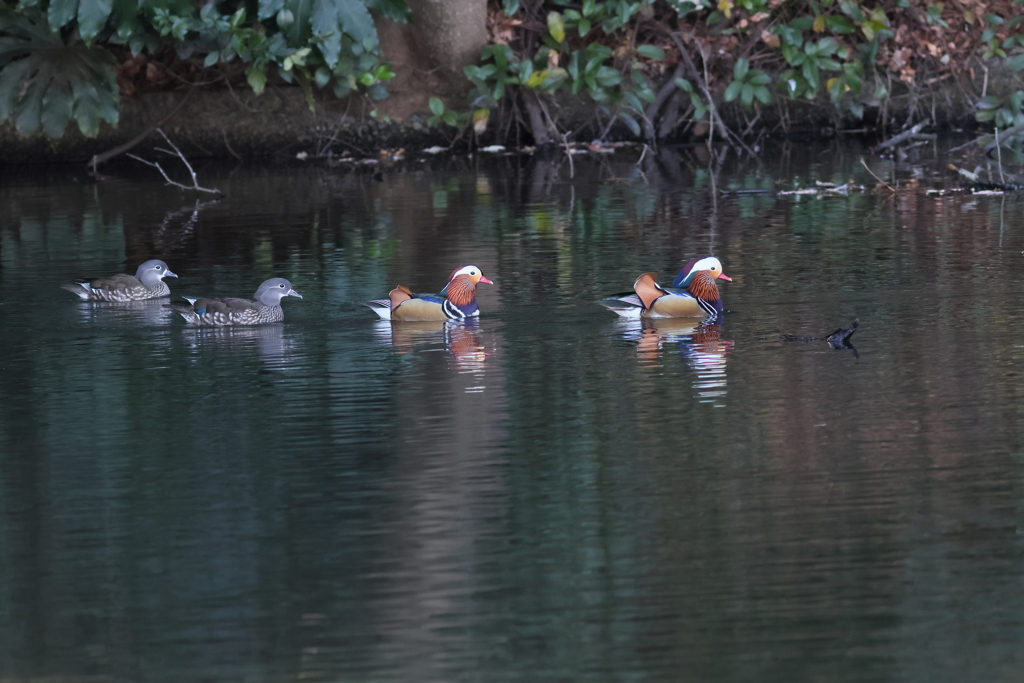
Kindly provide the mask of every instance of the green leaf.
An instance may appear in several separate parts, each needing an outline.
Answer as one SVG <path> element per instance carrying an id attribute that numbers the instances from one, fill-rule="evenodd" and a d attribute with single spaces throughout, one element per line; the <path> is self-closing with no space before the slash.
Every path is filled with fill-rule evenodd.
<path id="1" fill-rule="evenodd" d="M 640 136 L 641 132 L 640 126 L 634 118 L 623 112 L 619 112 L 618 117 L 624 121 L 635 136 Z"/>
<path id="2" fill-rule="evenodd" d="M 578 32 L 580 37 L 586 36 L 590 31 L 592 27 L 590 20 L 584 18 L 579 21 L 578 26 Z"/>
<path id="3" fill-rule="evenodd" d="M 128 40 L 133 36 L 134 32 L 136 17 L 139 13 L 138 0 L 113 0 L 112 12 L 112 16 L 114 23 L 117 37 L 124 41 Z"/>
<path id="4" fill-rule="evenodd" d="M 660 48 L 654 45 L 641 45 L 636 48 L 636 52 L 640 55 L 655 61 L 662 61 L 665 57 L 664 51 Z"/>
<path id="5" fill-rule="evenodd" d="M 435 97 L 431 97 L 429 100 L 429 107 L 432 113 L 436 116 L 440 116 L 444 111 L 445 107 L 443 103 L 439 98 Z"/>
<path id="6" fill-rule="evenodd" d="M 117 117 L 118 88 L 113 55 L 105 50 L 88 47 L 80 43 L 65 46 L 58 34 L 48 30 L 47 20 L 35 9 L 15 18 L 0 5 L 0 17 L 8 19 L 4 27 L 5 37 L 0 40 L 0 64 L 8 62 L 14 54 L 22 57 L 0 69 L 0 119 L 12 118 L 20 135 L 30 135 L 42 127 L 48 136 L 61 137 L 69 119 L 74 117 L 85 136 L 96 136 L 101 119 L 116 125 Z"/>
<path id="7" fill-rule="evenodd" d="M 749 70 L 749 62 L 743 58 L 737 60 L 734 66 L 734 79 L 737 81 L 742 81 Z"/>
<path id="8" fill-rule="evenodd" d="M 365 4 L 369 10 L 398 23 L 409 24 L 413 22 L 413 17 L 412 12 L 408 5 L 402 0 L 366 0 Z"/>
<path id="9" fill-rule="evenodd" d="M 311 23 L 312 31 L 318 36 L 322 54 L 327 65 L 332 69 L 337 63 L 341 48 L 341 32 L 346 33 L 365 47 L 368 38 L 376 43 L 376 32 L 371 15 L 362 0 L 313 0 Z"/>
<path id="10" fill-rule="evenodd" d="M 749 73 L 753 74 L 746 81 L 749 83 L 756 86 L 761 86 L 769 84 L 771 81 L 771 77 L 767 74 L 758 70 L 754 70 Z"/>
<path id="11" fill-rule="evenodd" d="M 266 66 L 262 65 L 258 66 L 254 64 L 247 67 L 245 71 L 248 84 L 256 95 L 262 94 L 265 88 L 267 78 L 266 73 Z"/>
<path id="12" fill-rule="evenodd" d="M 1005 20 L 1001 17 L 997 15 L 993 14 L 985 14 L 983 17 L 985 21 L 990 24 L 997 25 L 1001 25 L 1005 23 Z"/>
<path id="13" fill-rule="evenodd" d="M 814 21 L 813 17 L 807 16 L 801 16 L 793 19 L 790 23 L 791 27 L 799 31 L 804 32 L 812 30 Z"/>
<path id="14" fill-rule="evenodd" d="M 259 0 L 257 16 L 261 20 L 269 18 L 277 14 L 285 5 L 285 0 Z"/>
<path id="15" fill-rule="evenodd" d="M 1019 71 L 1024 69 L 1024 54 L 1020 54 L 1015 57 L 1008 60 L 1007 65 L 1012 71 Z"/>
<path id="16" fill-rule="evenodd" d="M 595 78 L 598 84 L 606 88 L 613 87 L 621 83 L 623 77 L 621 72 L 613 68 L 605 66 L 601 66 L 595 74 Z"/>
<path id="17" fill-rule="evenodd" d="M 841 15 L 827 16 L 825 22 L 828 29 L 837 34 L 846 35 L 854 33 L 856 29 L 852 22 L 846 17 Z"/>
<path id="18" fill-rule="evenodd" d="M 305 45 L 312 34 L 311 27 L 311 21 L 314 5 L 314 0 L 283 0 L 282 8 L 292 12 L 294 20 L 290 26 L 281 28 L 289 47 L 295 48 Z"/>
<path id="19" fill-rule="evenodd" d="M 204 59 L 203 66 L 207 68 L 212 66 L 216 64 L 219 60 L 219 53 L 216 51 L 207 54 L 206 58 Z"/>
<path id="20" fill-rule="evenodd" d="M 744 83 L 741 89 L 740 96 L 741 103 L 744 107 L 749 109 L 752 105 L 754 92 L 753 93 L 754 88 L 749 84 Z"/>
<path id="21" fill-rule="evenodd" d="M 520 4 L 518 0 L 503 0 L 503 8 L 506 15 L 510 17 L 514 16 L 518 12 Z"/>
<path id="22" fill-rule="evenodd" d="M 54 0 L 49 7 L 48 18 L 49 24 L 51 31 L 55 33 L 75 18 L 78 12 L 78 4 L 79 0 Z"/>
<path id="23" fill-rule="evenodd" d="M 559 43 L 563 43 L 565 36 L 565 28 L 563 19 L 560 13 L 552 11 L 547 14 L 547 25 L 550 35 Z"/>
<path id="24" fill-rule="evenodd" d="M 764 104 L 769 104 L 771 100 L 771 96 L 770 92 L 766 87 L 762 86 L 757 86 L 753 88 L 753 96 L 758 100 Z"/>
<path id="25" fill-rule="evenodd" d="M 328 84 L 332 76 L 331 71 L 322 66 L 316 69 L 314 73 L 314 82 L 318 88 L 323 88 Z"/>
<path id="26" fill-rule="evenodd" d="M 581 70 L 581 59 L 582 53 L 579 51 L 574 51 L 571 55 L 567 65 L 567 71 L 570 77 L 574 82 L 580 80 Z"/>
<path id="27" fill-rule="evenodd" d="M 726 102 L 733 102 L 739 95 L 743 85 L 742 81 L 734 80 L 727 88 L 724 94 L 724 98 Z"/>
<path id="28" fill-rule="evenodd" d="M 83 39 L 87 44 L 94 38 L 105 25 L 112 11 L 113 0 L 81 0 L 78 9 L 78 28 Z"/>
<path id="29" fill-rule="evenodd" d="M 976 108 L 983 110 L 995 109 L 1001 106 L 1002 102 L 1001 98 L 993 95 L 988 95 L 988 96 L 981 98 L 976 105 Z"/>
<path id="30" fill-rule="evenodd" d="M 693 86 L 686 79 L 680 78 L 676 78 L 674 82 L 678 87 L 686 92 L 691 93 L 693 92 Z"/>

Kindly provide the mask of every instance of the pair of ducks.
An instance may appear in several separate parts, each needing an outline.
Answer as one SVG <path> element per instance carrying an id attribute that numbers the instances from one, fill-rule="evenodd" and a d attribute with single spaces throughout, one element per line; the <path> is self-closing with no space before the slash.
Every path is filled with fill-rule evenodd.
<path id="1" fill-rule="evenodd" d="M 598 302 L 621 316 L 629 318 L 705 318 L 720 315 L 724 309 L 716 280 L 730 281 L 716 257 L 691 260 L 678 274 L 669 288 L 658 284 L 656 274 L 649 272 L 641 274 L 634 283 L 634 292 L 608 297 Z M 366 302 L 383 320 L 434 321 L 457 320 L 479 316 L 475 290 L 479 283 L 493 284 L 475 265 L 469 265 L 452 272 L 444 289 L 436 294 L 417 294 L 401 284 L 390 292 L 388 298 Z M 248 325 L 283 321 L 282 299 L 287 296 L 302 298 L 285 278 L 273 278 L 262 283 L 251 300 L 236 298 L 184 298 L 189 302 L 169 304 L 189 323 L 199 325 Z M 61 285 L 85 301 L 103 301 L 121 303 L 168 296 L 170 291 L 163 277 L 177 277 L 162 260 L 150 260 L 139 266 L 135 276 L 122 274 L 80 283 Z"/>
<path id="2" fill-rule="evenodd" d="M 188 303 L 175 302 L 167 306 L 176 311 L 189 323 L 200 325 L 227 326 L 232 325 L 250 325 L 283 321 L 283 311 L 279 303 L 285 296 L 303 297 L 292 288 L 291 282 L 283 278 L 273 278 L 262 283 L 257 290 L 253 300 L 237 298 L 199 298 L 183 297 Z M 170 290 L 162 278 L 177 277 L 162 260 L 149 260 L 139 266 L 135 275 L 121 274 L 79 283 L 60 285 L 65 289 L 77 295 L 84 301 L 97 301 L 124 303 L 169 296 Z"/>
<path id="3" fill-rule="evenodd" d="M 716 280 L 732 281 L 724 273 L 720 261 L 712 256 L 690 261 L 677 275 L 670 287 L 663 287 L 657 281 L 657 273 L 649 272 L 641 274 L 634 283 L 634 292 L 608 297 L 598 302 L 624 318 L 701 318 L 716 317 L 724 311 Z M 494 284 L 475 266 L 469 265 L 452 273 L 445 288 L 438 294 L 415 294 L 408 287 L 398 286 L 389 293 L 389 298 L 366 302 L 382 319 L 412 321 L 439 321 L 479 316 L 479 310 L 476 301 L 476 288 L 478 283 Z"/>

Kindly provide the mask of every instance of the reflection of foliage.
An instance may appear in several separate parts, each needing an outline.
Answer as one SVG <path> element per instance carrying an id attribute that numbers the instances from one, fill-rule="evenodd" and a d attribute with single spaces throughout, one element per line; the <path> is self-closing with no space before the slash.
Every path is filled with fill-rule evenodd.
<path id="1" fill-rule="evenodd" d="M 256 4 L 237 0 L 197 5 L 187 0 L 21 0 L 17 8 L 0 4 L 0 119 L 13 117 L 22 135 L 42 128 L 50 137 L 59 137 L 72 116 L 86 135 L 96 135 L 100 119 L 116 124 L 118 91 L 112 49 L 128 49 L 135 58 L 145 50 L 155 54 L 161 46 L 173 47 L 180 59 L 191 60 L 205 68 L 228 63 L 243 64 L 247 83 L 258 94 L 262 92 L 271 73 L 302 86 L 311 105 L 313 88 L 331 87 L 339 98 L 359 89 L 377 100 L 387 96 L 382 84 L 395 75 L 379 59 L 379 43 L 370 10 L 397 21 L 408 21 L 411 15 L 403 0 L 259 0 Z"/>

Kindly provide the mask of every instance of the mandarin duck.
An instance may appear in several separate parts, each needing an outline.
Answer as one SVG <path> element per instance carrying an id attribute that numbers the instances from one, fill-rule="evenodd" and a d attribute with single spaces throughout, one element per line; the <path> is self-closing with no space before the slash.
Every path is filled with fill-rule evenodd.
<path id="1" fill-rule="evenodd" d="M 279 322 L 283 320 L 283 311 L 280 304 L 285 296 L 303 297 L 292 289 L 291 283 L 283 278 L 274 278 L 261 283 L 254 296 L 254 301 L 238 298 L 197 298 L 183 297 L 189 304 L 177 302 L 169 306 L 175 310 L 189 323 L 197 325 L 227 326 L 238 325 L 252 325 Z"/>
<path id="2" fill-rule="evenodd" d="M 659 285 L 655 273 L 650 272 L 641 274 L 634 283 L 634 293 L 617 295 L 603 299 L 598 302 L 621 316 L 629 318 L 697 318 L 716 317 L 722 313 L 723 307 L 716 280 L 732 281 L 723 273 L 720 261 L 713 257 L 691 260 L 677 275 L 670 288 Z"/>
<path id="3" fill-rule="evenodd" d="M 169 287 L 163 281 L 164 276 L 177 277 L 162 260 L 148 260 L 139 266 L 135 275 L 121 274 L 95 279 L 88 282 L 61 285 L 61 287 L 77 295 L 84 301 L 102 301 L 120 303 L 170 296 Z"/>
<path id="4" fill-rule="evenodd" d="M 407 287 L 399 285 L 389 293 L 389 298 L 369 301 L 364 303 L 376 312 L 382 319 L 409 321 L 433 321 L 458 320 L 478 316 L 479 310 L 476 299 L 476 290 L 478 283 L 494 284 L 491 280 L 484 277 L 480 269 L 472 264 L 453 271 L 445 287 L 437 294 L 416 294 Z"/>

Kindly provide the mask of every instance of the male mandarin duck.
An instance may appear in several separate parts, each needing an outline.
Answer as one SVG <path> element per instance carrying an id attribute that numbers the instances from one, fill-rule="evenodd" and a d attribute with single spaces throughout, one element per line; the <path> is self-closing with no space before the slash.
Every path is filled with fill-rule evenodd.
<path id="1" fill-rule="evenodd" d="M 400 285 L 390 291 L 388 299 L 373 300 L 365 303 L 383 319 L 409 321 L 432 321 L 459 320 L 480 315 L 476 299 L 476 290 L 478 283 L 494 284 L 484 276 L 479 268 L 471 264 L 453 271 L 446 285 L 438 294 L 416 294 L 407 287 Z"/>
<path id="2" fill-rule="evenodd" d="M 88 282 L 61 285 L 61 287 L 77 295 L 84 301 L 101 301 L 122 303 L 169 296 L 170 292 L 169 287 L 163 281 L 164 276 L 177 277 L 162 260 L 148 260 L 139 266 L 135 275 L 121 274 L 95 279 Z"/>
<path id="3" fill-rule="evenodd" d="M 291 283 L 283 278 L 274 278 L 261 283 L 254 296 L 255 301 L 238 298 L 197 298 L 184 297 L 189 304 L 175 303 L 170 305 L 174 310 L 178 311 L 187 322 L 192 324 L 217 326 L 250 325 L 279 322 L 283 320 L 282 299 L 287 296 L 302 298 L 292 287 Z"/>
<path id="4" fill-rule="evenodd" d="M 723 310 L 722 300 L 716 283 L 717 279 L 732 281 L 723 273 L 720 261 L 712 256 L 690 261 L 678 274 L 669 288 L 658 285 L 655 272 L 642 273 L 634 283 L 634 293 L 609 297 L 598 302 L 621 316 L 629 318 L 655 318 L 706 317 L 720 315 Z"/>

